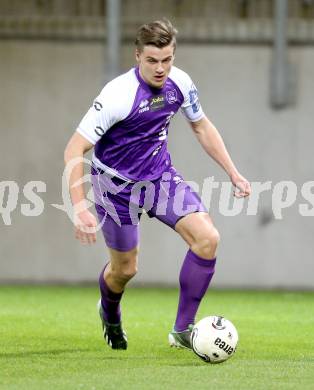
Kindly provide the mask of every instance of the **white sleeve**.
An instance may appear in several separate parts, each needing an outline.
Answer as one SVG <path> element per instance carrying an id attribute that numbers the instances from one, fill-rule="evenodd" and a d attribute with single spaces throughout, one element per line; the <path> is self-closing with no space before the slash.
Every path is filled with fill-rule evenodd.
<path id="1" fill-rule="evenodd" d="M 183 113 L 188 120 L 192 122 L 195 122 L 201 119 L 205 116 L 201 107 L 198 96 L 198 92 L 195 86 L 192 81 L 191 79 L 188 93 L 184 97 L 184 101 L 181 107 L 181 109 Z"/>
<path id="2" fill-rule="evenodd" d="M 176 83 L 180 89 L 183 95 L 184 100 L 181 106 L 181 110 L 185 117 L 191 122 L 195 122 L 203 118 L 205 115 L 200 104 L 198 96 L 198 92 L 194 84 L 189 75 L 185 72 L 173 66 L 170 76 Z"/>
<path id="3" fill-rule="evenodd" d="M 116 123 L 121 120 L 119 117 L 119 112 L 115 106 L 113 96 L 109 99 L 111 87 L 107 84 L 93 103 L 81 121 L 77 129 L 77 133 L 78 132 L 90 142 L 95 145 L 99 139 L 105 134 L 107 130 L 113 126 Z"/>
<path id="4" fill-rule="evenodd" d="M 135 80 L 134 72 L 130 71 L 123 75 L 122 75 L 108 83 L 103 89 L 81 121 L 76 131 L 93 144 L 96 144 L 105 133 L 115 124 L 126 118 L 131 111 L 138 84 L 138 80 Z M 125 90 L 129 91 L 128 95 L 120 93 Z"/>

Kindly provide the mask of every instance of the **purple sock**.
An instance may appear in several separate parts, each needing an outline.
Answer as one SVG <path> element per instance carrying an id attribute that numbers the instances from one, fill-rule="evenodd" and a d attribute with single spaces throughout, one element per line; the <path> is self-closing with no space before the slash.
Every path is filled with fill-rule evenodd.
<path id="1" fill-rule="evenodd" d="M 215 269 L 216 258 L 209 260 L 205 260 L 189 250 L 184 260 L 180 273 L 179 281 L 180 283 L 180 295 L 177 316 L 174 328 L 177 331 L 182 331 L 187 329 L 189 324 L 194 324 L 195 316 L 202 298 L 205 294 L 214 273 Z"/>
<path id="2" fill-rule="evenodd" d="M 104 313 L 104 317 L 107 322 L 111 324 L 118 324 L 121 320 L 121 316 L 120 303 L 123 293 L 116 293 L 110 290 L 105 281 L 103 276 L 105 268 L 106 268 L 107 264 L 106 264 L 99 277 L 99 284 L 101 296 L 101 303 Z"/>

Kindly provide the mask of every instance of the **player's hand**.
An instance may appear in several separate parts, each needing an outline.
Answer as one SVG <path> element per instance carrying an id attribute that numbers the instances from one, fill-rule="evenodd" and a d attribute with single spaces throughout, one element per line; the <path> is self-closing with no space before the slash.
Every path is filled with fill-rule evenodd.
<path id="1" fill-rule="evenodd" d="M 97 220 L 93 214 L 87 209 L 79 212 L 75 212 L 74 216 L 75 236 L 82 244 L 92 244 L 96 242 L 96 234 Z"/>
<path id="2" fill-rule="evenodd" d="M 251 187 L 249 182 L 240 174 L 236 172 L 231 175 L 230 178 L 231 181 L 235 187 L 234 196 L 238 198 L 246 197 L 250 195 L 251 193 Z"/>

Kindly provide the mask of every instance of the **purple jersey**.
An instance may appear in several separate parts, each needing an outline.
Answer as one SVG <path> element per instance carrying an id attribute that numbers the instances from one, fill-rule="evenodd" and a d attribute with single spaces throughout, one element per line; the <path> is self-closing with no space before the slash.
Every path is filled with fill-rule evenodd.
<path id="1" fill-rule="evenodd" d="M 185 72 L 173 66 L 171 71 L 162 89 L 149 86 L 141 77 L 138 68 L 133 68 L 126 73 L 116 78 L 107 84 L 96 99 L 94 103 L 82 120 L 77 131 L 95 146 L 93 161 L 96 166 L 126 181 L 154 180 L 162 176 L 163 172 L 171 166 L 171 161 L 167 146 L 168 129 L 171 119 L 180 108 L 188 120 L 192 122 L 200 120 L 204 115 L 198 100 L 197 91 L 190 77 Z"/>

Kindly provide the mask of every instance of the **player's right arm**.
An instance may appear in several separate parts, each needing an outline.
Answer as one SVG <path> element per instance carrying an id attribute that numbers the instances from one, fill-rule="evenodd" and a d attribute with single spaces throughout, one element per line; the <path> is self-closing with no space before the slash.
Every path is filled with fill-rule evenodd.
<path id="1" fill-rule="evenodd" d="M 79 160 L 71 169 L 71 175 L 68 179 L 71 198 L 74 210 L 74 221 L 76 237 L 83 243 L 94 243 L 96 240 L 96 233 L 97 221 L 94 215 L 88 210 L 83 182 L 84 170 L 83 155 L 92 148 L 113 125 L 125 118 L 132 109 L 134 98 L 136 94 L 138 83 L 133 71 L 129 72 L 113 80 L 105 86 L 81 121 L 73 136 L 66 147 L 64 157 L 66 165 L 75 159 Z M 122 93 L 127 90 L 129 93 Z"/>
<path id="2" fill-rule="evenodd" d="M 83 160 L 84 154 L 90 150 L 94 145 L 76 131 L 69 141 L 65 149 L 64 155 L 64 159 L 66 167 L 75 159 L 76 161 L 70 169 L 70 175 L 68 179 L 70 196 L 73 203 L 75 235 L 83 244 L 92 243 L 96 242 L 96 232 L 97 221 L 95 217 L 88 209 L 86 202 L 86 198 L 83 181 L 81 180 L 84 175 L 84 167 Z"/>

